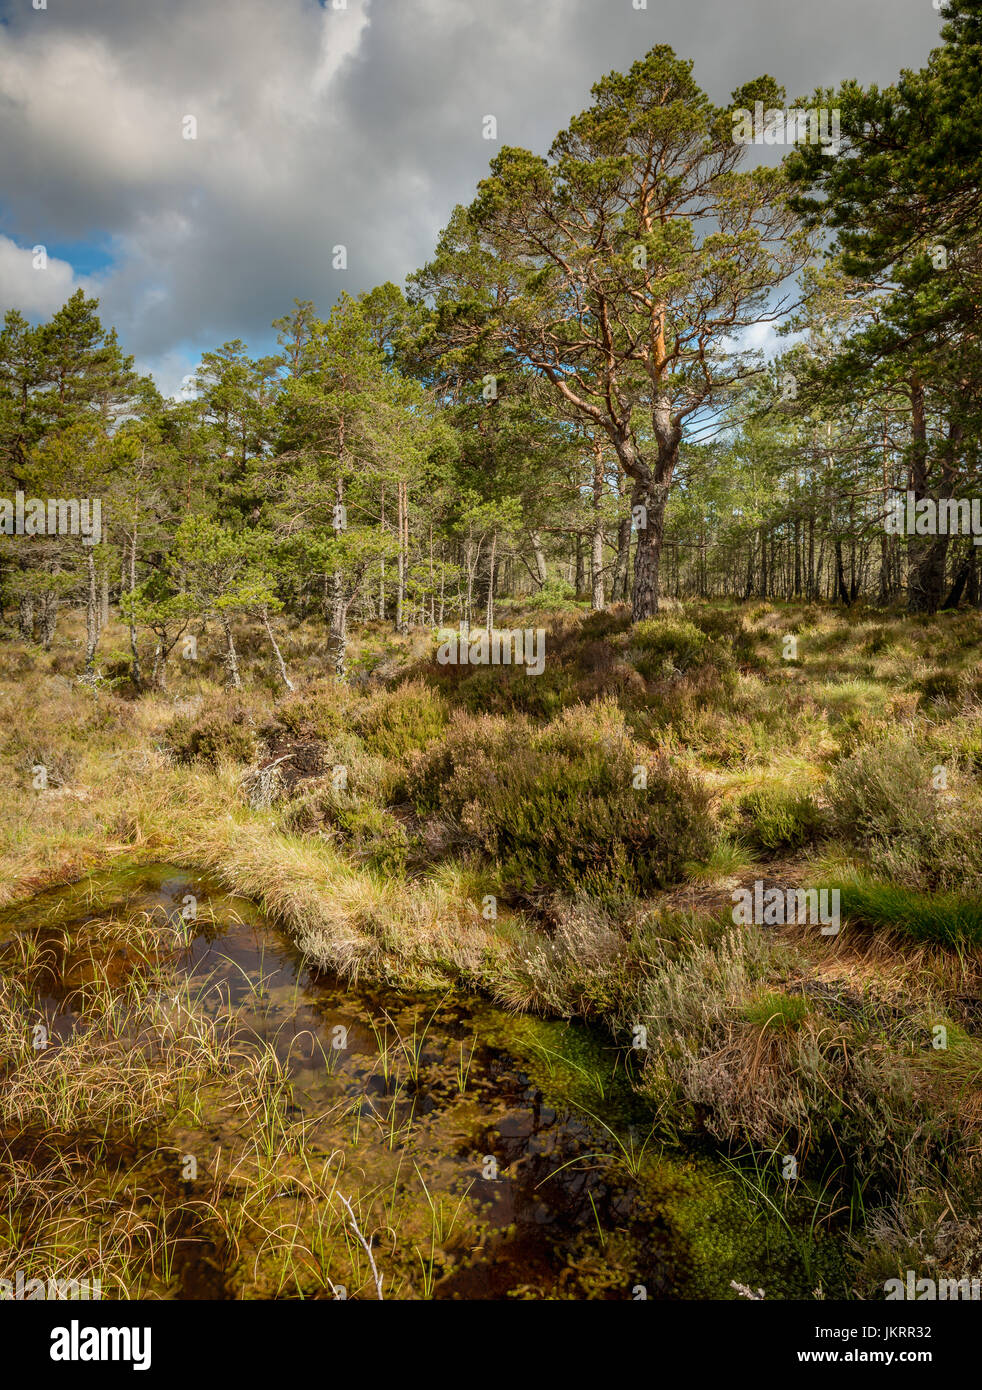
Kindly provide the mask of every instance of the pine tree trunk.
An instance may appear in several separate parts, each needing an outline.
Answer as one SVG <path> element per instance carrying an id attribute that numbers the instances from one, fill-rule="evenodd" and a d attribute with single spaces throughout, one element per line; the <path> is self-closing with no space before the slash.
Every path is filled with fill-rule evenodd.
<path id="1" fill-rule="evenodd" d="M 767 534 L 763 525 L 760 529 L 760 574 L 758 592 L 758 597 L 766 600 L 768 584 L 768 567 Z"/>
<path id="2" fill-rule="evenodd" d="M 33 598 L 25 596 L 20 598 L 18 606 L 18 627 L 19 633 L 23 640 L 30 642 L 34 641 L 34 620 L 35 606 Z"/>
<path id="3" fill-rule="evenodd" d="M 495 569 L 497 532 L 493 532 L 490 560 L 490 567 L 486 611 L 486 628 L 489 633 L 493 630 L 494 609 Z"/>
<path id="4" fill-rule="evenodd" d="M 56 629 L 59 601 L 56 595 L 50 592 L 45 594 L 42 601 L 41 624 L 41 635 L 44 651 L 50 651 Z"/>
<path id="5" fill-rule="evenodd" d="M 611 598 L 613 602 L 621 602 L 627 599 L 630 562 L 631 536 L 632 532 L 630 514 L 619 521 L 618 528 L 617 553 L 613 577 Z"/>
<path id="6" fill-rule="evenodd" d="M 469 634 L 472 618 L 474 572 L 476 564 L 474 557 L 472 540 L 468 538 L 465 547 L 464 555 L 466 574 L 466 594 L 463 618 L 463 626 L 465 634 Z"/>
<path id="7" fill-rule="evenodd" d="M 850 600 L 845 580 L 842 541 L 837 538 L 834 544 L 836 589 L 837 597 L 848 606 Z"/>
<path id="8" fill-rule="evenodd" d="M 385 557 L 383 552 L 380 558 L 379 610 L 379 619 L 384 623 L 386 614 L 385 585 Z M 385 527 L 385 490 L 383 486 L 381 494 L 381 509 L 380 528 L 384 539 Z"/>
<path id="9" fill-rule="evenodd" d="M 749 600 L 753 593 L 754 575 L 754 566 L 755 538 L 752 531 L 748 538 L 746 579 L 743 596 L 745 600 Z"/>
<path id="10" fill-rule="evenodd" d="M 95 657 L 99 633 L 97 617 L 97 597 L 96 574 L 94 559 L 91 547 L 87 550 L 87 564 L 88 592 L 86 612 L 86 642 L 85 673 L 90 676 L 93 674 Z"/>
<path id="11" fill-rule="evenodd" d="M 280 648 L 277 642 L 271 626 L 267 606 L 262 606 L 261 617 L 276 660 L 279 676 L 285 687 L 289 692 L 293 692 L 295 688 L 288 675 Z"/>
<path id="12" fill-rule="evenodd" d="M 347 606 L 344 601 L 343 589 L 340 573 L 334 576 L 334 598 L 332 606 L 331 629 L 331 641 L 334 652 L 336 678 L 343 681 L 347 678 L 346 661 L 347 635 Z"/>
<path id="13" fill-rule="evenodd" d="M 907 611 L 913 613 L 935 613 L 942 599 L 947 546 L 947 537 L 927 537 L 916 536 L 908 538 L 909 573 Z M 929 495 L 927 427 L 924 388 L 920 379 L 915 372 L 910 382 L 912 448 L 911 453 L 910 484 L 916 502 Z"/>
<path id="14" fill-rule="evenodd" d="M 670 460 L 659 465 L 659 480 L 647 476 L 635 482 L 632 494 L 632 506 L 643 508 L 636 547 L 632 596 L 632 619 L 636 623 L 659 613 L 660 566 L 663 543 L 665 510 L 674 463 Z"/>
<path id="15" fill-rule="evenodd" d="M 138 519 L 139 503 L 137 498 L 134 511 L 133 529 L 131 534 L 130 557 L 129 587 L 131 595 L 136 591 L 136 561 L 138 530 Z M 132 678 L 134 683 L 138 688 L 141 683 L 141 672 L 135 622 L 131 613 L 129 624 L 129 633 L 132 658 Z"/>
<path id="16" fill-rule="evenodd" d="M 603 568 L 604 521 L 602 512 L 604 481 L 603 458 L 603 443 L 598 440 L 594 444 L 595 455 L 594 460 L 593 491 L 594 521 L 591 542 L 591 610 L 602 611 L 605 602 Z"/>
<path id="17" fill-rule="evenodd" d="M 441 543 L 441 555 L 439 607 L 439 611 L 438 626 L 442 627 L 444 623 L 445 603 L 445 568 L 443 548 Z"/>
<path id="18" fill-rule="evenodd" d="M 535 530 L 529 530 L 529 537 L 532 547 L 536 573 L 536 578 L 540 589 L 547 583 L 547 565 L 542 545 L 540 533 Z"/>
<path id="19" fill-rule="evenodd" d="M 585 587 L 585 570 L 583 553 L 582 536 L 578 531 L 575 536 L 574 549 L 575 577 L 575 594 L 577 599 L 581 599 L 584 595 Z"/>
<path id="20" fill-rule="evenodd" d="M 404 549 L 404 535 L 405 527 L 403 510 L 404 505 L 403 482 L 398 482 L 398 563 L 397 596 L 395 624 L 396 632 L 404 632 L 406 627 L 404 613 L 406 573 L 406 559 Z"/>

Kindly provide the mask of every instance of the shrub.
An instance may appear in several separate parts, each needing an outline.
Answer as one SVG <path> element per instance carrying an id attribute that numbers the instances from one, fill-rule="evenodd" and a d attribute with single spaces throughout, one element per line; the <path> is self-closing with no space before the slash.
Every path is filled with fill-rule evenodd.
<path id="1" fill-rule="evenodd" d="M 390 877 L 397 877 L 405 871 L 408 857 L 409 837 L 404 827 L 389 810 L 363 796 L 336 789 L 328 783 L 323 783 L 291 799 L 282 812 L 279 824 L 285 832 L 297 834 L 308 834 L 328 827 L 339 844 L 355 859 L 368 864 Z"/>
<path id="2" fill-rule="evenodd" d="M 586 672 L 602 672 L 609 671 L 617 661 L 619 655 L 618 650 L 609 640 L 596 638 L 592 638 L 584 641 L 580 647 L 577 656 L 577 665 Z"/>
<path id="3" fill-rule="evenodd" d="M 300 737 L 314 737 L 330 742 L 350 732 L 356 698 L 349 686 L 331 679 L 322 679 L 302 693 L 284 700 L 278 707 L 276 713 L 277 722 L 290 734 Z"/>
<path id="4" fill-rule="evenodd" d="M 557 664 L 548 662 L 541 675 L 533 676 L 520 668 L 496 667 L 479 667 L 456 686 L 456 698 L 464 708 L 476 714 L 508 714 L 516 712 L 538 719 L 551 719 L 576 700 L 576 692 L 572 674 Z"/>
<path id="5" fill-rule="evenodd" d="M 335 809 L 333 821 L 339 832 L 339 838 L 352 857 L 368 863 L 375 869 L 389 877 L 395 877 L 404 873 L 407 863 L 409 843 L 406 828 L 388 811 L 367 801 Z"/>
<path id="6" fill-rule="evenodd" d="M 564 581 L 553 579 L 547 581 L 536 593 L 525 599 L 523 605 L 528 611 L 575 611 L 577 605 L 574 587 Z"/>
<path id="7" fill-rule="evenodd" d="M 133 659 L 131 654 L 114 652 L 108 655 L 101 664 L 100 669 L 104 678 L 114 685 L 119 685 L 127 681 L 132 682 L 133 676 Z"/>
<path id="8" fill-rule="evenodd" d="M 749 824 L 749 834 L 754 847 L 768 854 L 796 850 L 816 840 L 825 828 L 825 817 L 812 795 L 783 788 L 762 788 L 743 795 L 739 804 L 741 813 Z"/>
<path id="9" fill-rule="evenodd" d="M 214 766 L 223 761 L 248 762 L 254 758 L 256 751 L 256 738 L 247 713 L 243 708 L 236 708 L 226 712 L 222 711 L 193 716 L 180 716 L 172 722 L 166 737 L 166 743 L 177 762 L 187 764 L 198 761 Z"/>
<path id="10" fill-rule="evenodd" d="M 441 736 L 447 721 L 446 705 L 440 695 L 419 680 L 401 683 L 395 690 L 374 692 L 355 716 L 355 726 L 369 752 L 386 758 L 399 759 L 411 752 L 424 749 Z"/>
<path id="11" fill-rule="evenodd" d="M 644 679 L 635 668 L 622 661 L 617 661 L 610 668 L 594 671 L 580 678 L 577 683 L 576 690 L 580 700 L 586 702 L 611 698 L 624 707 L 645 705 L 647 689 Z"/>
<path id="12" fill-rule="evenodd" d="M 35 767 L 45 768 L 46 786 L 50 788 L 56 788 L 69 785 L 74 778 L 77 770 L 77 758 L 70 748 L 56 746 L 48 743 L 39 743 L 31 745 L 22 765 L 27 781 L 33 781 Z"/>
<path id="13" fill-rule="evenodd" d="M 734 663 L 745 671 L 754 671 L 761 672 L 768 670 L 768 663 L 767 658 L 759 653 L 754 635 L 748 629 L 743 629 L 734 635 L 731 644 L 731 650 Z"/>
<path id="14" fill-rule="evenodd" d="M 858 749 L 855 753 L 838 764 L 830 780 L 828 791 L 833 825 L 841 833 L 866 845 L 900 840 L 921 857 L 927 855 L 938 828 L 939 804 L 931 784 L 926 759 L 910 737 L 896 736 Z"/>
<path id="15" fill-rule="evenodd" d="M 688 619 L 665 616 L 638 622 L 631 635 L 632 646 L 639 654 L 634 662 L 638 670 L 647 679 L 657 679 L 676 672 L 685 673 L 702 666 L 711 666 L 720 671 L 732 668 L 732 655 Z"/>
<path id="16" fill-rule="evenodd" d="M 544 887 L 585 890 L 599 896 L 650 890 L 681 879 L 685 862 L 705 856 L 712 841 L 704 791 L 685 773 L 660 760 L 647 766 L 647 789 L 635 789 L 635 769 L 646 762 L 645 750 L 630 741 L 615 705 L 576 706 L 545 729 L 535 729 L 527 719 L 460 718 L 450 727 L 445 743 L 416 769 L 409 787 L 420 813 L 436 812 L 462 826 L 499 865 L 506 885 L 526 893 Z"/>
<path id="17" fill-rule="evenodd" d="M 699 606 L 690 610 L 686 616 L 704 635 L 716 641 L 732 640 L 746 631 L 741 614 L 708 606 Z"/>
<path id="18" fill-rule="evenodd" d="M 954 702 L 958 700 L 961 689 L 961 682 L 957 672 L 949 670 L 939 670 L 919 681 L 915 687 L 920 693 L 920 704 L 922 708 L 926 707 L 937 701 Z"/>
<path id="19" fill-rule="evenodd" d="M 581 637 L 585 640 L 592 640 L 605 638 L 628 631 L 631 625 L 631 611 L 629 605 L 617 604 L 599 611 L 591 612 L 584 618 L 580 628 Z"/>
<path id="20" fill-rule="evenodd" d="M 886 650 L 891 644 L 890 634 L 882 627 L 877 627 L 872 629 L 862 646 L 862 650 L 869 655 L 876 655 Z"/>

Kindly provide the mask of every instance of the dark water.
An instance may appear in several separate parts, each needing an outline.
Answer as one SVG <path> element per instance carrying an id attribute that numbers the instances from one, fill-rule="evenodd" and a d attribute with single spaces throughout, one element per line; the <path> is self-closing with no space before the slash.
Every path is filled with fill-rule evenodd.
<path id="1" fill-rule="evenodd" d="M 342 983 L 318 973 L 249 901 L 229 895 L 215 882 L 162 865 L 103 876 L 41 896 L 0 916 L 0 967 L 15 935 L 30 934 L 37 952 L 32 978 L 39 1008 L 53 1039 L 67 1039 L 84 1021 L 84 997 L 96 971 L 116 987 L 151 967 L 161 992 L 186 986 L 202 1013 L 231 1021 L 238 1045 L 272 1048 L 289 1078 L 291 1115 L 305 1120 L 305 1143 L 314 1154 L 341 1152 L 363 1191 L 391 1190 L 404 1215 L 404 1243 L 416 1243 L 420 1267 L 427 1269 L 425 1230 L 435 1201 L 441 1203 L 439 1254 L 421 1283 L 423 1295 L 439 1298 L 660 1298 L 732 1296 L 728 1280 L 755 1281 L 760 1251 L 775 1241 L 767 1220 L 740 1209 L 731 1181 L 703 1161 L 663 1152 L 652 1142 L 650 1112 L 632 1085 L 629 1057 L 598 1031 L 509 1015 L 484 1001 L 455 994 L 415 996 L 390 989 Z M 207 1240 L 187 1249 L 175 1272 L 176 1294 L 185 1297 L 239 1297 L 231 1250 Z M 220 1114 L 206 1110 L 201 1121 L 213 1144 L 235 1145 Z M 782 1279 L 812 1276 L 796 1269 L 793 1250 L 782 1252 Z M 141 922 L 130 942 L 125 931 L 100 926 Z M 148 922 L 157 948 L 147 963 Z"/>

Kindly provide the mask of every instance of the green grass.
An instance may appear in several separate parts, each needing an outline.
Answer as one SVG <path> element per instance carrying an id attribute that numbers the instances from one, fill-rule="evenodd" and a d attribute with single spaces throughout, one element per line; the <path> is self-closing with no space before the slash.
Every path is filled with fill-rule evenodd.
<path id="1" fill-rule="evenodd" d="M 746 1004 L 742 1011 L 743 1017 L 749 1022 L 759 1027 L 777 1030 L 792 1030 L 798 1027 L 810 1012 L 807 1000 L 802 995 L 790 995 L 775 991 L 768 991 Z"/>
<path id="2" fill-rule="evenodd" d="M 919 892 L 894 883 L 881 882 L 861 876 L 831 885 L 839 890 L 841 911 L 844 918 L 859 925 L 875 929 L 887 929 L 912 940 L 951 947 L 982 945 L 982 899 L 951 894 Z"/>

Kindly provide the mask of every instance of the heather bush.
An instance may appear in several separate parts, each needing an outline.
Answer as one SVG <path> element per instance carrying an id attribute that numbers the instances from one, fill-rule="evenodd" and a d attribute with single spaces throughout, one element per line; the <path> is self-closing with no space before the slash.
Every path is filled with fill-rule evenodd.
<path id="1" fill-rule="evenodd" d="M 197 715 L 180 716 L 173 721 L 166 735 L 165 744 L 177 762 L 185 764 L 200 762 L 215 766 L 224 761 L 249 762 L 254 758 L 257 745 L 255 730 L 247 711 L 239 706 L 227 710 L 207 711 Z"/>
<path id="2" fill-rule="evenodd" d="M 277 707 L 276 721 L 289 733 L 299 737 L 314 737 L 329 742 L 350 731 L 357 697 L 349 686 L 332 678 L 322 678 L 309 686 L 303 693 L 292 696 Z"/>
<path id="3" fill-rule="evenodd" d="M 540 675 L 529 675 L 523 668 L 482 666 L 475 669 L 456 686 L 455 695 L 458 703 L 472 713 L 507 714 L 516 712 L 538 719 L 551 719 L 577 699 L 573 674 L 556 662 L 547 661 L 545 669 Z"/>
<path id="4" fill-rule="evenodd" d="M 504 884 L 521 893 L 543 888 L 581 889 L 600 895 L 649 891 L 680 879 L 685 862 L 708 854 L 711 840 L 705 793 L 691 777 L 631 742 L 616 706 L 600 703 L 572 708 L 545 729 L 536 729 L 527 719 L 459 718 L 451 724 L 445 741 L 413 772 L 409 790 L 421 814 L 436 813 L 457 823 L 499 864 Z"/>
<path id="5" fill-rule="evenodd" d="M 920 704 L 923 708 L 942 703 L 953 703 L 958 700 L 961 690 L 961 679 L 955 670 L 940 670 L 932 673 L 917 683 L 916 688 L 920 694 Z"/>
<path id="6" fill-rule="evenodd" d="M 932 843 L 939 832 L 940 803 L 931 782 L 931 767 L 921 748 L 909 735 L 899 734 L 859 748 L 837 765 L 829 782 L 828 791 L 833 826 L 842 836 L 871 848 L 885 847 L 897 840 L 921 858 L 930 856 Z"/>
<path id="7" fill-rule="evenodd" d="M 639 672 L 648 679 L 655 679 L 676 673 L 685 674 L 705 665 L 721 671 L 732 668 L 732 655 L 721 642 L 715 641 L 689 619 L 671 616 L 664 616 L 635 624 L 630 640 L 636 654 L 635 664 Z"/>
<path id="8" fill-rule="evenodd" d="M 447 721 L 447 710 L 442 697 L 420 680 L 403 682 L 393 690 L 378 690 L 365 699 L 355 713 L 354 726 L 369 752 L 390 759 L 398 759 L 413 751 L 424 749 L 442 735 Z"/>

